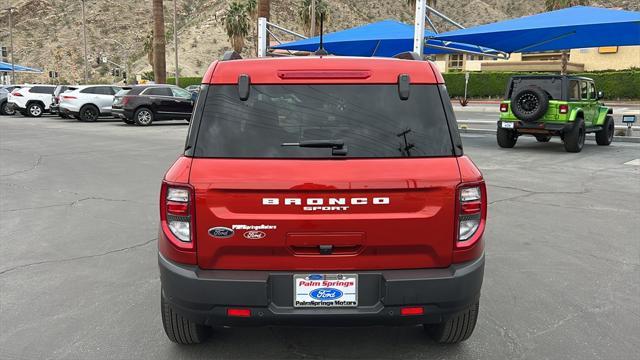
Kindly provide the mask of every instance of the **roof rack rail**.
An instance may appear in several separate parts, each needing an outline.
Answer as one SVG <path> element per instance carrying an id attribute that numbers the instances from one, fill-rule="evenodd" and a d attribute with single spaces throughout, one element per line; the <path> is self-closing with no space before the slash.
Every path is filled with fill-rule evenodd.
<path id="1" fill-rule="evenodd" d="M 404 52 L 394 55 L 393 58 L 408 60 L 416 60 L 421 61 L 423 60 L 421 56 L 415 52 L 407 51 L 408 52 Z"/>
<path id="2" fill-rule="evenodd" d="M 238 53 L 232 50 L 229 50 L 225 52 L 222 57 L 222 61 L 237 60 L 242 59 L 242 56 Z"/>

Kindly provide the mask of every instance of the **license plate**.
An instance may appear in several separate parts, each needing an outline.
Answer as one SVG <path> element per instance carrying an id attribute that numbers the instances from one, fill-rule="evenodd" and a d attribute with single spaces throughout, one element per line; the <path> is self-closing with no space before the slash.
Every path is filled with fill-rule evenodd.
<path id="1" fill-rule="evenodd" d="M 294 299 L 293 303 L 294 307 L 318 308 L 341 307 L 355 307 L 358 305 L 357 298 L 357 286 L 358 278 L 357 274 L 298 274 L 293 276 L 294 284 Z"/>
<path id="2" fill-rule="evenodd" d="M 502 128 L 504 128 L 513 129 L 514 127 L 514 123 L 512 122 L 503 122 L 501 123 Z"/>

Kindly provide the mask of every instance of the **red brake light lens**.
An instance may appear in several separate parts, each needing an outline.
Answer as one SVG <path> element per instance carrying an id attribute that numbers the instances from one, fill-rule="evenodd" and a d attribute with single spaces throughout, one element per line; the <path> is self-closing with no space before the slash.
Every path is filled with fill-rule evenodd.
<path id="1" fill-rule="evenodd" d="M 569 109 L 568 105 L 564 104 L 560 105 L 559 106 L 559 113 L 562 114 L 566 114 L 568 113 L 568 109 Z"/>
<path id="2" fill-rule="evenodd" d="M 124 96 L 122 99 L 122 104 L 123 106 L 128 104 L 128 103 L 130 99 L 130 97 L 128 96 Z"/>
<path id="3" fill-rule="evenodd" d="M 63 95 L 62 98 L 68 100 L 77 99 L 77 97 L 69 95 Z"/>
<path id="4" fill-rule="evenodd" d="M 367 70 L 332 70 L 326 71 L 322 70 L 312 71 L 302 70 L 304 71 L 296 70 L 284 70 L 282 71 L 278 71 L 278 76 L 282 79 L 366 79 L 371 76 L 371 72 Z"/>
<path id="5" fill-rule="evenodd" d="M 505 103 L 501 103 L 500 106 L 500 112 L 508 112 L 509 110 L 509 104 Z"/>
<path id="6" fill-rule="evenodd" d="M 230 317 L 250 317 L 251 315 L 251 310 L 249 309 L 242 309 L 230 308 L 228 309 L 227 310 L 227 315 Z"/>
<path id="7" fill-rule="evenodd" d="M 424 308 L 422 307 L 404 307 L 400 309 L 400 312 L 401 316 L 410 316 L 423 315 L 424 313 Z"/>
<path id="8" fill-rule="evenodd" d="M 12 96 L 20 97 L 24 97 L 23 96 L 20 92 L 16 91 L 12 93 Z"/>

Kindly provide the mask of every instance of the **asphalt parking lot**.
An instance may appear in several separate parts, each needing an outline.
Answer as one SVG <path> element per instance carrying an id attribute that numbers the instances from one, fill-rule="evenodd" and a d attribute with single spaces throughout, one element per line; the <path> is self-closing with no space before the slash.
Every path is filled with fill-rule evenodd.
<path id="1" fill-rule="evenodd" d="M 640 157 L 640 144 L 617 143 L 601 148 L 590 139 L 580 154 L 566 153 L 558 138 L 544 145 L 523 136 L 513 150 L 498 149 L 493 135 L 463 134 L 465 149 L 486 176 L 489 194 L 489 217 L 486 235 L 486 268 L 478 324 L 472 338 L 459 346 L 440 346 L 430 341 L 420 327 L 328 328 L 239 328 L 218 330 L 207 344 L 183 348 L 168 341 L 163 333 L 159 307 L 160 285 L 156 260 L 157 201 L 161 177 L 181 151 L 187 130 L 184 122 L 162 122 L 146 129 L 112 121 L 85 123 L 53 117 L 31 118 L 0 116 L 0 359 L 253 359 L 257 358 L 282 359 L 632 359 L 640 352 L 640 236 L 640 166 L 631 164 Z"/>

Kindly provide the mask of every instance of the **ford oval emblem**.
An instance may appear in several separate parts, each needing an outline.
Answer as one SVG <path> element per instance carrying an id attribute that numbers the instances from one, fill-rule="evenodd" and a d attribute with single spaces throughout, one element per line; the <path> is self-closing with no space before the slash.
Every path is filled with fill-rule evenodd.
<path id="1" fill-rule="evenodd" d="M 218 238 L 228 238 L 233 236 L 235 231 L 231 229 L 226 227 L 216 227 L 209 229 L 209 231 L 208 232 L 210 236 Z"/>
<path id="2" fill-rule="evenodd" d="M 324 279 L 324 276 L 319 274 L 309 274 L 311 275 L 307 276 L 307 280 L 320 280 Z"/>
<path id="3" fill-rule="evenodd" d="M 252 230 L 250 231 L 246 231 L 243 236 L 247 239 L 261 239 L 265 237 L 266 237 L 266 233 L 265 233 L 261 231 Z"/>
<path id="4" fill-rule="evenodd" d="M 340 298 L 344 295 L 342 291 L 334 288 L 320 288 L 312 290 L 309 294 L 309 296 L 317 300 L 324 301 L 335 300 Z"/>

